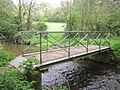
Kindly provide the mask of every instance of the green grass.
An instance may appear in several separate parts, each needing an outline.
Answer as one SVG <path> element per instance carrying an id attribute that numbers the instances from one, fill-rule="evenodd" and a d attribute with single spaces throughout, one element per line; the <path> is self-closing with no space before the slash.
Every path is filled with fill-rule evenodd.
<path id="1" fill-rule="evenodd" d="M 120 45 L 120 37 L 114 36 L 112 37 L 111 37 L 110 41 L 111 47 L 114 46 L 114 45 L 119 43 Z"/>
<path id="2" fill-rule="evenodd" d="M 51 22 L 46 22 L 46 23 L 48 27 L 47 31 L 64 31 L 66 26 L 66 24 L 65 23 L 61 23 Z"/>

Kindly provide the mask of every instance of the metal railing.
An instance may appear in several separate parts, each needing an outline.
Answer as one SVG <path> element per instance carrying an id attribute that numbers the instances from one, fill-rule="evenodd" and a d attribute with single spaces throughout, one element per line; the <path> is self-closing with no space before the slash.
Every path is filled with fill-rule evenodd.
<path id="1" fill-rule="evenodd" d="M 71 53 L 75 46 L 76 47 L 84 47 L 86 50 L 87 53 L 89 50 L 89 46 L 91 45 L 95 45 L 99 47 L 99 49 L 100 51 L 102 46 L 108 46 L 109 48 L 110 44 L 110 34 L 111 36 L 110 32 L 98 31 L 57 31 L 59 32 L 51 31 L 52 32 L 44 31 L 37 32 L 32 31 L 28 31 L 26 32 L 22 32 L 24 36 L 25 34 L 26 36 L 31 38 L 31 39 L 35 37 L 36 37 L 31 44 L 22 51 L 23 55 L 25 54 L 25 50 L 26 51 L 32 46 L 37 43 L 39 46 L 40 60 L 40 64 L 42 64 L 42 61 L 46 56 L 47 55 L 54 50 L 54 51 L 57 50 L 61 50 L 65 52 L 66 52 L 67 56 L 67 57 L 71 57 Z"/>

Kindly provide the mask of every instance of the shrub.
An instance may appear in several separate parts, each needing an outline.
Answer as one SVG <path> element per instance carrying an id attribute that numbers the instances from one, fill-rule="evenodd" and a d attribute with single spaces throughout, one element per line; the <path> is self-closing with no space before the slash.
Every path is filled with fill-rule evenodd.
<path id="1" fill-rule="evenodd" d="M 39 22 L 38 25 L 38 30 L 42 31 L 46 31 L 47 29 L 47 25 L 45 23 L 41 22 Z"/>
<path id="2" fill-rule="evenodd" d="M 32 87 L 33 82 L 30 82 L 30 83 L 27 81 L 25 79 L 22 75 L 21 76 L 17 70 L 12 70 L 10 71 L 6 71 L 0 75 L 0 90 L 33 90 Z"/>
<path id="3" fill-rule="evenodd" d="M 0 49 L 0 67 L 6 66 L 8 63 L 10 61 L 15 58 L 15 55 L 12 54 L 2 49 Z"/>
<path id="4" fill-rule="evenodd" d="M 33 57 L 28 58 L 26 61 L 25 61 L 20 64 L 19 68 L 22 70 L 24 70 L 24 73 L 28 75 L 30 75 L 33 71 L 34 66 L 37 61 L 38 61 L 37 58 Z"/>
<path id="5" fill-rule="evenodd" d="M 120 60 L 120 43 L 117 43 L 112 46 L 115 56 L 115 59 L 118 60 Z"/>

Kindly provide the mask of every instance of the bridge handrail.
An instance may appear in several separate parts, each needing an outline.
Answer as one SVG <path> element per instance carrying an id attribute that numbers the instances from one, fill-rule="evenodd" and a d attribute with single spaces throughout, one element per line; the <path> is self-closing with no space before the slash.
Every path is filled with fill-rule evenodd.
<path id="1" fill-rule="evenodd" d="M 101 44 L 102 46 L 105 41 L 108 43 L 106 44 L 110 44 L 110 41 L 106 40 L 109 39 L 110 37 L 110 32 L 104 31 L 20 31 L 23 33 L 33 33 L 37 35 L 39 35 L 40 47 L 40 63 L 42 63 L 42 59 L 51 51 L 49 50 L 47 50 L 47 52 L 43 57 L 42 55 L 42 51 L 43 53 L 42 48 L 42 39 L 46 40 L 47 42 L 47 46 L 46 46 L 48 49 L 48 42 L 52 44 L 53 46 L 57 46 L 56 47 L 61 49 L 68 53 L 68 57 L 72 56 L 71 55 L 71 49 L 72 51 L 71 46 L 71 44 L 73 44 L 75 39 L 76 42 L 77 40 L 77 44 L 74 45 L 76 46 L 78 44 L 83 45 L 86 50 L 87 53 L 89 48 L 88 46 L 89 46 L 89 40 L 90 38 L 92 41 L 92 43 L 90 43 L 91 44 L 95 43 L 95 44 L 99 46 L 99 49 L 101 49 Z M 54 42 L 49 39 L 49 38 L 50 37 L 54 39 L 54 40 L 58 40 L 63 36 L 64 33 L 66 36 L 63 37 L 61 41 L 57 42 L 57 43 L 56 45 L 56 41 L 54 41 Z M 57 33 L 61 33 L 62 35 L 61 35 L 58 37 L 57 38 L 52 36 L 53 34 L 57 34 Z M 63 48 L 65 47 L 60 46 L 60 43 L 64 42 L 64 41 L 66 42 L 62 45 L 66 46 L 68 47 Z M 34 44 L 35 42 L 34 43 L 23 50 L 23 52 L 24 52 Z M 102 40 L 103 39 L 105 40 L 101 42 L 101 40 L 102 35 L 103 33 L 103 37 Z M 96 41 L 98 40 L 96 39 L 99 39 L 100 37 L 100 43 Z M 82 34 L 83 37 L 82 38 L 78 35 Z M 85 40 L 88 42 L 84 43 L 81 41 L 83 41 Z M 90 35 L 93 34 L 92 33 L 97 35 L 94 36 Z M 70 36 L 73 32 L 73 36 L 72 37 Z M 107 37 L 106 35 L 105 33 L 107 33 Z M 46 36 L 47 34 L 47 37 L 44 36 Z M 50 33 L 54 33 L 52 34 Z M 49 34 L 49 36 L 48 38 L 48 36 Z M 77 39 L 78 38 L 80 39 Z M 68 41 L 65 41 L 66 40 Z"/>
<path id="2" fill-rule="evenodd" d="M 85 32 L 83 33 L 87 32 L 86 33 L 92 32 L 93 34 L 93 32 L 97 33 L 95 32 L 101 33 L 99 32 L 104 33 L 109 33 L 106 31 L 19 31 L 22 33 L 34 33 L 38 34 L 43 33 L 80 33 Z"/>

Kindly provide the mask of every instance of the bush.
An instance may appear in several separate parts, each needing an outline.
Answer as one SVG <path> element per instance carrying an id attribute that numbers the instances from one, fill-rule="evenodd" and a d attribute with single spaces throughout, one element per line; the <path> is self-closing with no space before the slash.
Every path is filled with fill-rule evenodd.
<path id="1" fill-rule="evenodd" d="M 115 56 L 114 55 L 114 60 L 118 62 L 120 61 L 120 43 L 119 39 L 120 37 L 112 36 L 110 42 L 111 47 Z"/>
<path id="2" fill-rule="evenodd" d="M 15 58 L 15 55 L 12 54 L 7 52 L 8 51 L 6 51 L 2 49 L 0 49 L 0 67 L 6 66 L 8 63 L 10 61 Z"/>
<path id="3" fill-rule="evenodd" d="M 21 76 L 17 70 L 14 70 L 10 71 L 6 71 L 0 75 L 0 90 L 33 90 L 32 87 L 33 82 L 29 83 L 29 82 L 23 79 L 25 79 L 22 75 Z"/>
<path id="4" fill-rule="evenodd" d="M 37 58 L 33 57 L 28 58 L 26 61 L 25 61 L 21 63 L 19 67 L 21 69 L 19 70 L 24 70 L 24 74 L 29 75 L 31 75 L 33 71 L 34 66 L 37 62 L 38 61 Z"/>
<path id="5" fill-rule="evenodd" d="M 117 43 L 112 46 L 115 56 L 115 59 L 118 60 L 120 60 L 120 43 Z"/>
<path id="6" fill-rule="evenodd" d="M 43 22 L 39 22 L 38 25 L 38 30 L 42 31 L 46 31 L 47 29 L 47 25 Z"/>

